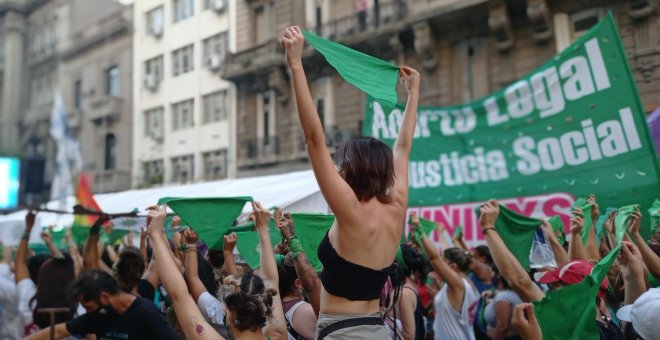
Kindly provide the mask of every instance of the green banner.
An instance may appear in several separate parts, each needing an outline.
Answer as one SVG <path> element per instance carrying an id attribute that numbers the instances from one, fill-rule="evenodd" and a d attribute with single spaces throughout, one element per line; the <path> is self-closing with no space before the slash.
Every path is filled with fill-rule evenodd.
<path id="1" fill-rule="evenodd" d="M 464 225 L 466 242 L 483 239 L 472 211 L 475 206 L 490 198 L 504 199 L 501 203 L 515 211 L 538 218 L 560 215 L 564 224 L 568 224 L 571 206 L 577 197 L 594 193 L 602 210 L 607 206 L 618 207 L 638 202 L 647 209 L 660 191 L 658 164 L 638 92 L 613 18 L 610 14 L 571 46 L 532 73 L 498 92 L 470 103 L 451 107 L 419 107 L 413 145 L 409 165 L 409 204 L 421 217 L 445 223 L 450 234 L 455 225 Z M 398 133 L 403 116 L 404 106 L 400 105 L 390 112 L 385 112 L 382 105 L 370 98 L 367 104 L 362 134 L 377 138 L 392 146 Z M 646 215 L 644 225 L 650 224 Z"/>

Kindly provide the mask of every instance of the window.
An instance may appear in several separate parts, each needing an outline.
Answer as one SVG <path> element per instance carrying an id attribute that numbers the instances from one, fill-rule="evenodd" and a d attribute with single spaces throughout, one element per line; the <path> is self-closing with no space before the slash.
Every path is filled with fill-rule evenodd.
<path id="1" fill-rule="evenodd" d="M 105 159 L 104 166 L 105 170 L 110 170 L 115 169 L 116 163 L 116 139 L 114 134 L 108 133 L 105 137 Z"/>
<path id="2" fill-rule="evenodd" d="M 223 32 L 208 38 L 203 41 L 203 51 L 202 62 L 207 68 L 212 69 L 214 68 L 213 62 L 218 62 L 220 65 L 224 60 L 228 45 L 228 41 L 226 32 Z M 214 61 L 213 58 L 217 58 L 217 61 Z"/>
<path id="3" fill-rule="evenodd" d="M 80 109 L 82 105 L 82 81 L 78 79 L 75 83 L 74 88 L 74 104 L 75 108 Z"/>
<path id="4" fill-rule="evenodd" d="M 271 96 L 267 95 L 263 97 L 263 107 L 262 111 L 263 127 L 264 145 L 268 145 L 269 143 L 269 138 L 271 134 L 270 131 L 270 97 Z"/>
<path id="5" fill-rule="evenodd" d="M 208 123 L 220 121 L 227 119 L 227 95 L 225 90 L 203 96 L 203 122 Z"/>
<path id="6" fill-rule="evenodd" d="M 194 155 L 186 155 L 188 156 L 175 157 L 171 159 L 172 169 L 172 182 L 179 183 L 186 183 L 194 178 Z"/>
<path id="7" fill-rule="evenodd" d="M 267 41 L 271 36 L 273 28 L 270 19 L 270 8 L 265 5 L 254 8 L 254 32 L 255 44 L 261 44 Z"/>
<path id="8" fill-rule="evenodd" d="M 190 17 L 194 14 L 194 0 L 173 0 L 173 22 L 175 23 Z"/>
<path id="9" fill-rule="evenodd" d="M 163 160 L 158 160 L 154 161 L 142 162 L 144 180 L 145 184 L 163 184 Z"/>
<path id="10" fill-rule="evenodd" d="M 265 146 L 270 145 L 275 139 L 275 99 L 274 101 L 275 95 L 273 90 L 261 93 L 257 97 L 257 135 L 260 139 L 260 143 Z"/>
<path id="11" fill-rule="evenodd" d="M 155 78 L 156 82 L 160 82 L 163 78 L 163 57 L 164 56 L 160 55 L 156 57 L 145 61 L 144 66 L 145 74 L 145 78 L 151 76 Z"/>
<path id="12" fill-rule="evenodd" d="M 120 96 L 120 71 L 118 66 L 114 65 L 106 70 L 106 94 L 110 96 Z"/>
<path id="13" fill-rule="evenodd" d="M 194 126 L 194 122 L 193 118 L 194 114 L 194 99 L 190 99 L 180 102 L 176 103 L 172 105 L 172 130 L 175 131 Z"/>
<path id="14" fill-rule="evenodd" d="M 605 10 L 602 8 L 592 8 L 585 10 L 576 12 L 571 14 L 563 13 L 555 13 L 553 19 L 554 23 L 553 24 L 555 32 L 555 41 L 557 52 L 560 52 L 569 46 L 573 42 L 581 36 L 603 18 L 605 14 Z"/>
<path id="15" fill-rule="evenodd" d="M 193 60 L 194 52 L 194 47 L 192 44 L 176 50 L 172 52 L 173 77 L 174 76 L 192 71 L 194 68 L 194 58 Z"/>
<path id="16" fill-rule="evenodd" d="M 227 162 L 227 149 L 222 149 L 216 151 L 204 153 L 203 155 L 204 177 L 205 180 L 213 180 L 225 178 L 227 175 L 227 170 L 226 166 Z"/>
<path id="17" fill-rule="evenodd" d="M 164 126 L 163 122 L 164 110 L 162 106 L 157 108 L 151 109 L 144 112 L 145 123 L 145 136 L 150 137 L 154 139 L 159 142 L 161 142 L 164 135 Z"/>
<path id="18" fill-rule="evenodd" d="M 162 35 L 164 26 L 163 17 L 163 6 L 159 6 L 146 13 L 146 32 L 151 35 L 155 37 L 159 37 Z"/>

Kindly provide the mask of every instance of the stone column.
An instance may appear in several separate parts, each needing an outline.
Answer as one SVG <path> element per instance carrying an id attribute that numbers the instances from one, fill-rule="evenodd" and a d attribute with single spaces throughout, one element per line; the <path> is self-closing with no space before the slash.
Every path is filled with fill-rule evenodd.
<path id="1" fill-rule="evenodd" d="M 5 54 L 4 71 L 2 98 L 2 107 L 0 111 L 0 149 L 16 151 L 19 149 L 19 126 L 20 118 L 23 114 L 21 111 L 21 106 L 23 95 L 22 90 L 25 77 L 24 70 L 24 54 L 26 23 L 25 17 L 20 13 L 10 10 L 6 12 L 4 22 L 5 26 L 4 47 Z"/>

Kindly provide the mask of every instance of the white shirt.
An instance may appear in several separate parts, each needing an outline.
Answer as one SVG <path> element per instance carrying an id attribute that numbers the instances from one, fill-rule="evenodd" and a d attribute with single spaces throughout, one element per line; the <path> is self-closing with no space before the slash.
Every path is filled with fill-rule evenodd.
<path id="1" fill-rule="evenodd" d="M 224 304 L 221 302 L 208 292 L 203 292 L 199 297 L 197 304 L 199 308 L 202 315 L 204 316 L 205 320 L 211 324 L 220 325 L 224 325 Z"/>
<path id="2" fill-rule="evenodd" d="M 478 291 L 471 285 L 467 279 L 463 278 L 465 291 L 461 308 L 457 311 L 451 305 L 447 293 L 448 286 L 446 283 L 436 295 L 434 299 L 435 318 L 433 326 L 436 340 L 461 340 L 466 339 L 471 340 L 475 340 L 473 328 L 473 323 L 475 319 L 479 297 Z"/>
<path id="3" fill-rule="evenodd" d="M 33 311 L 29 303 L 31 299 L 35 296 L 36 292 L 36 286 L 33 281 L 29 278 L 25 278 L 17 283 L 16 288 L 17 288 L 18 302 L 18 310 L 22 318 L 22 325 L 29 326 L 33 327 L 33 316 L 32 318 Z"/>
<path id="4" fill-rule="evenodd" d="M 18 297 L 13 275 L 12 274 L 8 264 L 2 263 L 0 267 L 0 338 L 11 340 L 23 338 L 24 329 L 21 316 L 18 310 Z"/>

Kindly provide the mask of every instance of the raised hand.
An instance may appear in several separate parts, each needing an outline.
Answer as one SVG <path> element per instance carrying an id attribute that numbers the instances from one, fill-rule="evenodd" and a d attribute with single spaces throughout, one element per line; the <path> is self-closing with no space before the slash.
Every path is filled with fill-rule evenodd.
<path id="1" fill-rule="evenodd" d="M 621 270 L 624 275 L 633 276 L 643 276 L 644 272 L 644 266 L 642 257 L 641 253 L 635 244 L 631 242 L 626 241 L 622 241 L 621 251 L 619 255 L 619 262 Z"/>
<path id="2" fill-rule="evenodd" d="M 224 238 L 223 251 L 228 252 L 233 252 L 234 249 L 237 242 L 238 237 L 236 233 L 229 233 L 231 234 L 224 235 Z"/>
<path id="3" fill-rule="evenodd" d="M 479 221 L 481 228 L 495 227 L 495 223 L 499 214 L 499 206 L 496 200 L 490 200 L 480 207 L 480 214 Z"/>
<path id="4" fill-rule="evenodd" d="M 281 46 L 286 49 L 286 61 L 290 67 L 302 65 L 302 53 L 304 45 L 304 37 L 301 30 L 299 26 L 290 26 L 285 29 L 282 35 L 281 42 Z"/>
<path id="5" fill-rule="evenodd" d="M 400 77 L 406 88 L 408 92 L 418 92 L 419 90 L 420 79 L 420 75 L 418 71 L 410 67 L 406 66 L 402 66 L 399 70 Z"/>
<path id="6" fill-rule="evenodd" d="M 588 203 L 593 203 L 592 210 L 591 208 L 591 213 L 592 221 L 595 223 L 600 215 L 599 205 L 597 204 L 595 195 L 591 194 L 590 194 L 587 200 Z"/>
<path id="7" fill-rule="evenodd" d="M 30 233 L 33 227 L 35 222 L 36 214 L 35 212 L 30 210 L 26 215 L 25 220 L 25 231 L 28 233 Z"/>
<path id="8" fill-rule="evenodd" d="M 535 314 L 533 305 L 530 303 L 523 303 L 515 306 L 511 322 L 512 324 L 518 332 L 522 339 L 527 340 L 533 340 L 542 339 L 542 333 Z"/>
<path id="9" fill-rule="evenodd" d="M 161 206 L 155 205 L 147 208 L 148 214 L 148 218 L 150 218 L 151 222 L 148 228 L 148 233 L 150 236 L 159 235 L 163 234 L 163 230 L 167 216 L 167 205 Z"/>
<path id="10" fill-rule="evenodd" d="M 641 223 L 642 215 L 638 208 L 636 208 L 636 209 L 631 215 L 628 221 L 627 220 L 627 225 L 626 227 L 631 234 L 638 234 L 639 232 L 640 227 Z"/>
<path id="11" fill-rule="evenodd" d="M 197 233 L 191 229 L 185 229 L 183 232 L 183 238 L 186 243 L 193 244 L 197 244 L 199 240 L 199 237 Z"/>
<path id="12" fill-rule="evenodd" d="M 262 206 L 259 202 L 253 201 L 252 203 L 253 211 L 255 218 L 255 222 L 257 230 L 263 229 L 267 231 L 269 227 L 269 221 L 271 216 L 270 211 Z"/>
<path id="13" fill-rule="evenodd" d="M 581 209 L 575 209 L 572 214 L 574 214 L 573 215 L 570 221 L 570 231 L 572 235 L 579 235 L 584 225 L 584 222 L 583 213 Z"/>
<path id="14" fill-rule="evenodd" d="M 42 231 L 40 234 L 41 239 L 47 244 L 52 243 L 52 235 L 47 231 Z"/>
<path id="15" fill-rule="evenodd" d="M 294 222 L 290 213 L 285 213 L 278 224 L 278 227 L 281 232 L 283 237 L 287 241 L 292 238 L 296 235 L 295 233 Z"/>

